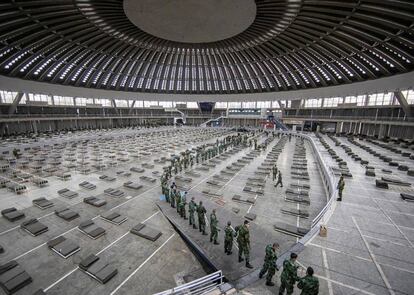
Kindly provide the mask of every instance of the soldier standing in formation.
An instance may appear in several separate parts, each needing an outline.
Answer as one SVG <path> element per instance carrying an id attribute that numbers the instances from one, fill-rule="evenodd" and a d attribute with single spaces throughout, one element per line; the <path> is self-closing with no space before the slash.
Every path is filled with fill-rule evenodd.
<path id="1" fill-rule="evenodd" d="M 175 208 L 175 201 L 176 189 L 172 189 L 170 196 L 170 203 L 172 208 Z"/>
<path id="2" fill-rule="evenodd" d="M 194 200 L 194 197 L 192 197 L 190 202 L 189 205 L 189 225 L 193 225 L 193 228 L 196 229 L 197 229 L 195 222 L 194 214 L 197 208 L 197 206 Z"/>
<path id="3" fill-rule="evenodd" d="M 277 165 L 275 164 L 272 169 L 273 181 L 277 180 L 276 179 L 276 178 L 278 171 Z"/>
<path id="4" fill-rule="evenodd" d="M 312 267 L 308 267 L 306 272 L 306 276 L 302 278 L 300 278 L 297 287 L 302 290 L 301 295 L 317 295 L 319 292 L 319 283 L 318 279 L 313 276 L 314 272 L 313 268 Z"/>
<path id="5" fill-rule="evenodd" d="M 231 221 L 228 221 L 225 230 L 224 248 L 224 252 L 228 255 L 230 255 L 232 254 L 233 238 L 235 237 L 235 233 L 232 227 L 231 226 Z"/>
<path id="6" fill-rule="evenodd" d="M 250 226 L 249 221 L 245 220 L 243 225 L 236 227 L 237 235 L 237 239 L 239 250 L 239 256 L 238 254 L 239 263 L 245 260 L 242 257 L 244 253 L 244 255 L 246 262 L 245 266 L 249 268 L 253 268 L 253 267 L 249 262 L 250 245 L 249 226 Z"/>
<path id="7" fill-rule="evenodd" d="M 214 242 L 215 245 L 219 245 L 219 243 L 217 241 L 219 228 L 218 227 L 218 220 L 215 213 L 217 212 L 215 211 L 217 210 L 213 209 L 211 214 L 210 215 L 210 227 L 211 231 L 210 238 L 210 242 Z"/>
<path id="8" fill-rule="evenodd" d="M 205 231 L 205 216 L 206 210 L 203 205 L 202 201 L 200 201 L 198 206 L 197 209 L 198 219 L 199 227 L 199 231 L 202 232 L 203 235 L 207 235 L 207 233 Z"/>
<path id="9" fill-rule="evenodd" d="M 178 189 L 176 192 L 175 198 L 176 204 L 175 204 L 177 212 L 178 213 L 180 213 L 180 207 L 181 197 L 181 193 Z"/>
<path id="10" fill-rule="evenodd" d="M 266 285 L 270 286 L 274 286 L 272 279 L 275 273 L 278 269 L 276 265 L 277 258 L 277 254 L 276 252 L 279 248 L 279 244 L 277 243 L 273 243 L 266 246 L 265 253 L 264 264 L 259 274 L 259 278 L 262 278 L 264 274 L 266 274 L 267 271 L 266 281 Z"/>
<path id="11" fill-rule="evenodd" d="M 181 196 L 181 199 L 179 205 L 179 210 L 180 216 L 184 218 L 186 220 L 187 220 L 185 207 L 186 203 L 187 192 L 185 192 L 184 195 Z"/>
<path id="12" fill-rule="evenodd" d="M 295 263 L 297 258 L 297 254 L 295 253 L 291 253 L 290 258 L 290 260 L 285 260 L 283 264 L 283 270 L 281 276 L 281 284 L 279 290 L 279 295 L 283 295 L 285 290 L 287 290 L 286 291 L 288 295 L 293 294 L 294 286 L 296 282 L 297 281 L 298 281 L 297 271 L 298 267 Z"/>
<path id="13" fill-rule="evenodd" d="M 337 185 L 338 192 L 338 196 L 337 201 L 342 201 L 342 193 L 345 185 L 344 178 L 345 177 L 341 176 Z"/>
<path id="14" fill-rule="evenodd" d="M 279 171 L 278 178 L 276 184 L 275 183 L 274 187 L 277 187 L 280 183 L 281 187 L 283 187 L 282 176 L 281 171 Z"/>

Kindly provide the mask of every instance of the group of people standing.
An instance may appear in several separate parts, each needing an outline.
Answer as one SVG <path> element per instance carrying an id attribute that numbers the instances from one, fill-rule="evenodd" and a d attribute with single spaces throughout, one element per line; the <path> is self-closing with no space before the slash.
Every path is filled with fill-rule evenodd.
<path id="1" fill-rule="evenodd" d="M 296 262 L 298 256 L 295 252 L 290 254 L 290 259 L 286 259 L 283 263 L 283 270 L 280 277 L 279 295 L 283 295 L 286 291 L 287 294 L 293 294 L 295 284 L 297 283 L 297 287 L 302 290 L 301 295 L 317 295 L 319 292 L 319 282 L 317 278 L 313 276 L 314 272 L 313 267 L 308 267 L 304 277 L 299 277 L 297 272 L 299 267 Z M 274 286 L 272 279 L 275 274 L 279 270 L 276 263 L 278 258 L 277 253 L 279 247 L 278 243 L 266 245 L 264 262 L 263 266 L 259 274 L 259 278 L 262 278 L 266 273 L 266 286 Z"/>
<path id="2" fill-rule="evenodd" d="M 193 196 L 188 204 L 188 218 L 187 218 L 185 209 L 187 194 L 187 192 L 180 192 L 177 187 L 174 181 L 170 187 L 170 192 L 169 196 L 165 195 L 166 201 L 170 203 L 172 208 L 177 208 L 177 213 L 186 220 L 189 220 L 189 224 L 194 229 L 198 229 L 202 235 L 208 235 L 206 231 L 207 217 L 207 211 L 201 200 L 197 205 Z M 232 255 L 232 251 L 234 238 L 236 238 L 239 252 L 238 255 L 238 261 L 241 262 L 245 261 L 245 266 L 248 268 L 254 268 L 250 263 L 250 246 L 249 221 L 246 220 L 242 225 L 232 228 L 231 221 L 227 221 L 227 225 L 224 230 L 224 253 L 228 255 Z M 210 242 L 215 245 L 219 245 L 218 236 L 218 232 L 221 231 L 216 213 L 216 209 L 213 209 L 209 217 L 210 238 Z M 197 216 L 198 227 L 196 223 L 196 216 Z"/>
<path id="3" fill-rule="evenodd" d="M 305 277 L 300 278 L 297 273 L 298 267 L 296 263 L 297 254 L 291 253 L 290 259 L 284 261 L 282 273 L 280 277 L 281 283 L 280 282 L 279 294 L 284 294 L 285 290 L 287 294 L 292 294 L 296 282 L 298 288 L 302 290 L 302 295 L 311 295 L 318 294 L 319 286 L 318 279 L 313 276 L 313 269 L 309 266 Z M 193 196 L 188 204 L 188 219 L 185 208 L 187 192 L 180 192 L 177 187 L 174 181 L 170 187 L 171 194 L 167 197 L 166 195 L 166 201 L 170 203 L 172 208 L 177 208 L 177 213 L 186 220 L 189 220 L 189 225 L 194 229 L 198 229 L 202 235 L 208 235 L 206 231 L 207 217 L 207 211 L 201 200 L 197 205 Z M 250 263 L 250 222 L 246 219 L 241 226 L 232 227 L 231 221 L 228 221 L 224 231 L 224 253 L 228 255 L 232 255 L 233 244 L 235 238 L 237 242 L 238 252 L 238 263 L 245 261 L 245 267 L 252 269 L 253 267 Z M 276 263 L 278 258 L 277 253 L 280 247 L 278 243 L 266 245 L 264 263 L 259 274 L 260 279 L 266 274 L 266 285 L 270 286 L 274 286 L 272 279 L 278 269 Z M 221 230 L 219 226 L 219 221 L 216 214 L 216 209 L 213 209 L 210 215 L 209 223 L 210 233 L 210 242 L 215 245 L 219 245 L 218 234 Z"/>
<path id="4" fill-rule="evenodd" d="M 218 140 L 213 148 L 209 149 L 200 149 L 195 156 L 187 152 L 183 153 L 180 158 L 173 161 L 170 169 L 167 169 L 161 178 L 161 182 L 162 192 L 165 197 L 166 202 L 170 203 L 171 207 L 176 208 L 178 214 L 184 219 L 189 221 L 189 225 L 194 229 L 198 229 L 202 235 L 208 235 L 206 231 L 206 226 L 208 222 L 206 209 L 201 201 L 197 204 L 193 196 L 188 203 L 188 218 L 186 213 L 187 197 L 187 192 L 181 192 L 173 181 L 169 187 L 168 181 L 171 177 L 172 170 L 176 173 L 200 161 L 205 161 L 226 150 L 229 145 L 247 144 L 248 136 L 239 136 L 230 136 L 221 141 Z M 292 294 L 296 283 L 298 288 L 302 290 L 301 294 L 306 295 L 311 295 L 318 294 L 319 286 L 318 279 L 313 276 L 314 270 L 308 266 L 305 277 L 300 278 L 297 273 L 299 267 L 296 262 L 297 254 L 291 252 L 290 259 L 283 261 L 283 270 L 280 277 L 280 283 L 279 294 Z M 245 267 L 252 269 L 253 267 L 250 263 L 250 222 L 246 219 L 242 224 L 233 228 L 230 220 L 224 229 L 224 253 L 228 255 L 232 254 L 234 240 L 236 239 L 238 251 L 238 263 L 245 261 Z M 278 243 L 266 245 L 264 263 L 259 274 L 259 279 L 266 275 L 266 285 L 270 286 L 274 286 L 272 279 L 275 274 L 279 270 L 276 263 L 278 258 L 277 253 L 279 247 Z M 219 221 L 216 214 L 216 209 L 213 209 L 209 216 L 210 242 L 216 245 L 220 244 L 218 239 L 220 230 Z M 282 174 L 275 164 L 272 168 L 273 181 L 276 181 L 275 187 L 279 186 L 283 187 Z M 257 138 L 253 139 L 255 150 L 257 147 Z M 343 185 L 338 184 L 338 189 L 343 189 Z M 251 138 L 248 145 L 252 146 Z"/>

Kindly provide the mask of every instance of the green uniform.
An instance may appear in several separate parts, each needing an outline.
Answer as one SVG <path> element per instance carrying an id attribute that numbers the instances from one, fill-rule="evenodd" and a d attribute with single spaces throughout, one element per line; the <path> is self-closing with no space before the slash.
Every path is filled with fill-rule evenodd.
<path id="1" fill-rule="evenodd" d="M 248 227 L 245 225 L 241 225 L 236 228 L 237 232 L 237 239 L 239 250 L 239 260 L 241 260 L 243 255 L 243 253 L 246 260 L 246 264 L 249 260 L 250 248 L 250 236 Z"/>
<path id="2" fill-rule="evenodd" d="M 211 213 L 210 216 L 210 230 L 211 228 L 210 242 L 215 242 L 213 243 L 217 244 L 218 232 L 218 220 L 215 214 L 216 213 Z"/>
<path id="3" fill-rule="evenodd" d="M 199 231 L 205 234 L 205 216 L 206 210 L 202 204 L 200 204 L 197 209 L 198 218 L 199 226 Z"/>
<path id="4" fill-rule="evenodd" d="M 182 195 L 184 196 L 181 196 L 180 200 L 179 209 L 180 216 L 184 218 L 185 220 L 186 218 L 187 220 L 185 207 L 186 203 L 186 194 Z"/>
<path id="5" fill-rule="evenodd" d="M 340 179 L 337 186 L 339 199 L 342 199 L 342 192 L 344 188 L 345 184 L 345 183 L 343 179 Z"/>
<path id="6" fill-rule="evenodd" d="M 171 207 L 175 208 L 175 192 L 172 190 L 170 194 L 170 201 Z"/>
<path id="7" fill-rule="evenodd" d="M 189 224 L 194 226 L 193 227 L 193 228 L 197 228 L 195 222 L 194 214 L 197 209 L 197 205 L 196 204 L 192 199 L 189 204 Z"/>
<path id="8" fill-rule="evenodd" d="M 272 170 L 273 174 L 273 182 L 275 180 L 277 175 L 278 169 L 276 166 L 273 166 Z"/>
<path id="9" fill-rule="evenodd" d="M 233 238 L 235 235 L 234 231 L 231 226 L 227 226 L 225 229 L 224 233 L 225 233 L 224 245 L 224 249 L 225 253 L 230 254 L 232 253 Z"/>
<path id="10" fill-rule="evenodd" d="M 280 184 L 282 188 L 283 186 L 282 179 L 282 175 L 279 173 L 277 182 L 275 186 L 276 187 Z"/>
<path id="11" fill-rule="evenodd" d="M 319 282 L 317 278 L 316 277 L 307 275 L 307 276 L 304 277 L 299 279 L 299 283 L 298 283 L 297 287 L 302 290 L 301 295 L 317 295 L 319 291 Z"/>
<path id="12" fill-rule="evenodd" d="M 283 271 L 281 275 L 281 284 L 279 290 L 279 295 L 280 295 L 284 294 L 285 289 L 286 290 L 288 295 L 293 293 L 294 285 L 298 279 L 297 272 L 298 267 L 290 260 L 285 260 L 283 264 Z"/>
<path id="13" fill-rule="evenodd" d="M 274 249 L 272 244 L 270 244 L 266 246 L 265 253 L 264 264 L 260 272 L 259 276 L 262 277 L 267 271 L 266 282 L 271 282 L 272 278 L 274 275 L 277 269 L 276 264 L 277 259 L 277 255 Z"/>
<path id="14" fill-rule="evenodd" d="M 170 202 L 169 197 L 169 192 L 170 194 L 168 186 L 165 186 L 164 190 L 164 194 L 167 202 Z"/>
<path id="15" fill-rule="evenodd" d="M 177 213 L 180 213 L 180 209 L 181 197 L 181 193 L 178 191 L 177 190 L 175 197 L 176 205 L 175 203 L 176 207 Z"/>

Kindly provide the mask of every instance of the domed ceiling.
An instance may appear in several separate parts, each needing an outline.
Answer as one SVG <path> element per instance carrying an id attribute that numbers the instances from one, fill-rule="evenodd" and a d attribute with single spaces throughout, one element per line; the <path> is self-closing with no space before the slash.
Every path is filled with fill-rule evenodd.
<path id="1" fill-rule="evenodd" d="M 414 60 L 414 0 L 366 0 L 323 1 L 299 0 L 77 0 L 13 0 L 0 3 L 0 75 L 63 85 L 100 89 L 156 93 L 203 94 L 252 93 L 286 91 L 324 87 L 374 79 L 412 71 Z"/>

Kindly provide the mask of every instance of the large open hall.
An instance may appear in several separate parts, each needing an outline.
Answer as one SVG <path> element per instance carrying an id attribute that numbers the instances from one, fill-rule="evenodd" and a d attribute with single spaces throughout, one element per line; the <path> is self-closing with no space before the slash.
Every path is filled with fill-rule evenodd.
<path id="1" fill-rule="evenodd" d="M 408 0 L 5 0 L 0 3 L 0 295 L 290 295 L 414 295 L 414 1 Z"/>

